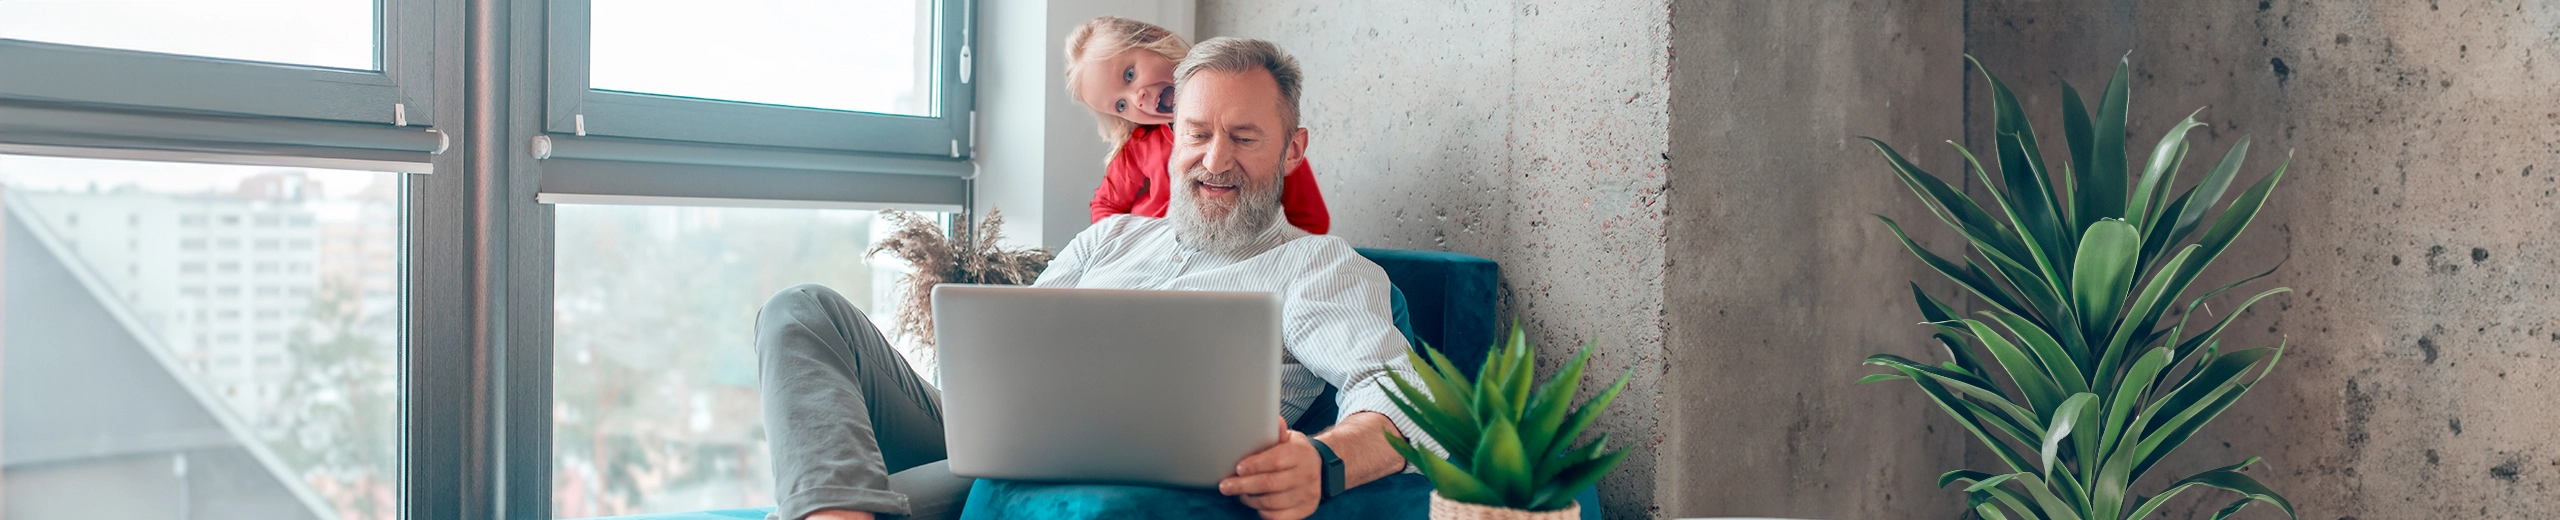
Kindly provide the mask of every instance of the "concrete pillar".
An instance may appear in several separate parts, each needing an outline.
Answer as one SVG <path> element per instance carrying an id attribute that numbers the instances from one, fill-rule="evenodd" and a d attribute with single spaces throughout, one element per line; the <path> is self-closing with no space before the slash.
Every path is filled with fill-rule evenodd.
<path id="1" fill-rule="evenodd" d="M 1949 2 L 1871 0 L 1851 2 L 1677 2 L 1672 9 L 1671 177 L 1665 279 L 1667 363 L 1663 389 L 1667 410 L 1659 486 L 1663 517 L 1762 516 L 1821 518 L 1946 518 L 1961 509 L 1960 495 L 1934 488 L 1936 475 L 1959 465 L 1967 436 L 1909 384 L 1850 385 L 1875 369 L 1858 362 L 1881 351 L 1918 359 L 1942 359 L 1910 298 L 1908 284 L 1915 281 L 1942 298 L 1954 299 L 1954 287 L 1911 256 L 1873 215 L 1893 216 L 1926 245 L 1956 255 L 1963 243 L 1936 223 L 1860 135 L 1882 139 L 1942 177 L 1956 176 L 1960 157 L 1942 143 L 1963 135 L 1961 10 Z"/>

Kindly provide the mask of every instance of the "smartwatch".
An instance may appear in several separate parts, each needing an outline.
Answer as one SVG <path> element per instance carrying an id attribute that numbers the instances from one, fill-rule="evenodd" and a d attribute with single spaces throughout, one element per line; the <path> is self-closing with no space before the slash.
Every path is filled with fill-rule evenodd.
<path id="1" fill-rule="evenodd" d="M 1344 492 L 1344 463 L 1328 445 L 1322 441 L 1309 436 L 1308 439 L 1315 449 L 1321 462 L 1322 485 L 1322 499 L 1328 500 Z"/>

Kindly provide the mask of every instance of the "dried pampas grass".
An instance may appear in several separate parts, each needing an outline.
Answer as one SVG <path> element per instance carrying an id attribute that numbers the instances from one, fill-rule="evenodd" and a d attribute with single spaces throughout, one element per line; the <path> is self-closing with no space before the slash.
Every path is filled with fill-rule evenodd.
<path id="1" fill-rule="evenodd" d="M 867 254 L 888 252 L 907 262 L 915 271 L 901 278 L 899 303 L 892 334 L 914 338 L 928 358 L 934 343 L 931 296 L 933 286 L 946 283 L 1029 285 L 1044 269 L 1054 254 L 1037 249 L 1004 249 L 998 246 L 1003 219 L 999 210 L 990 210 L 971 233 L 956 240 L 946 237 L 942 226 L 933 219 L 907 212 L 888 210 L 880 214 L 896 223 L 897 229 L 875 244 Z"/>

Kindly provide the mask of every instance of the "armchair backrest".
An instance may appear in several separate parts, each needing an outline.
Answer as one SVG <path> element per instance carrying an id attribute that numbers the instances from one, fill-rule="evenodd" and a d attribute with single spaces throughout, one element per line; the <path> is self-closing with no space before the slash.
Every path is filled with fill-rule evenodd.
<path id="1" fill-rule="evenodd" d="M 1394 288 L 1396 321 L 1414 348 L 1435 348 L 1472 379 L 1494 342 L 1497 329 L 1495 304 L 1498 265 L 1489 259 L 1456 253 L 1429 251 L 1361 248 L 1356 251 L 1385 270 Z M 1329 386 L 1291 427 L 1311 435 L 1334 423 L 1340 410 L 1333 401 L 1337 390 Z"/>

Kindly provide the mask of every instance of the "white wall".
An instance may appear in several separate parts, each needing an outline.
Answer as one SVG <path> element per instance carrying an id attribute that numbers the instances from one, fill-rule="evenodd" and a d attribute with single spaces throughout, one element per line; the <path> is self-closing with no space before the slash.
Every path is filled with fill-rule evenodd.
<path id="1" fill-rule="evenodd" d="M 1097 134 L 1091 112 L 1067 97 L 1063 84 L 1063 40 L 1071 28 L 1099 15 L 1114 15 L 1155 23 L 1189 36 L 1193 27 L 1193 0 L 982 0 L 977 53 L 979 134 L 976 162 L 980 168 L 971 209 L 982 215 L 990 209 L 1002 209 L 1008 222 L 1005 229 L 1007 245 L 1059 248 L 1089 224 L 1088 201 L 1103 175 L 1102 162 L 1109 150 Z"/>

